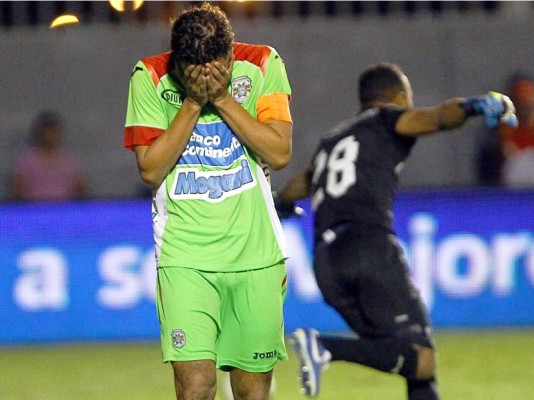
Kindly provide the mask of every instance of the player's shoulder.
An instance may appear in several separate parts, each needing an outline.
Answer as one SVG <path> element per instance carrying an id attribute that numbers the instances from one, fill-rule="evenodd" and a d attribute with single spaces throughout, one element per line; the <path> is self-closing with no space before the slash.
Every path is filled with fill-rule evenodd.
<path id="1" fill-rule="evenodd" d="M 235 42 L 233 47 L 234 55 L 237 59 L 246 59 L 252 55 L 257 57 L 262 56 L 269 56 L 273 53 L 276 53 L 276 51 L 272 46 L 265 44 L 255 44 L 240 42 Z"/>
<path id="2" fill-rule="evenodd" d="M 162 53 L 146 57 L 140 60 L 135 67 L 133 73 L 140 69 L 142 70 L 144 68 L 156 85 L 164 75 L 168 74 L 171 69 L 172 59 L 170 50 L 169 52 Z"/>
<path id="3" fill-rule="evenodd" d="M 321 138 L 321 144 L 326 147 L 331 146 L 341 140 L 345 137 L 351 135 L 355 135 L 359 138 L 361 133 L 369 133 L 370 129 L 374 131 L 385 125 L 389 127 L 388 121 L 396 118 L 391 114 L 398 112 L 388 107 L 373 107 L 362 110 L 355 115 L 340 122 L 333 127 L 326 135 Z M 396 110 L 400 110 L 398 107 Z"/>
<path id="4" fill-rule="evenodd" d="M 239 42 L 235 42 L 233 49 L 235 61 L 247 61 L 260 67 L 264 70 L 264 68 L 271 57 L 279 58 L 279 54 L 272 46 L 264 44 L 252 44 Z"/>
<path id="5" fill-rule="evenodd" d="M 360 112 L 354 116 L 341 121 L 332 128 L 323 139 L 325 141 L 335 140 L 335 139 L 346 135 L 350 133 L 361 124 L 369 120 L 378 116 L 380 110 L 377 108 L 370 108 L 372 109 L 367 109 Z"/>
<path id="6" fill-rule="evenodd" d="M 151 55 L 140 59 L 138 63 L 141 63 L 148 67 L 156 69 L 167 68 L 171 60 L 171 53 L 170 51 L 153 55 Z"/>
<path id="7" fill-rule="evenodd" d="M 320 138 L 319 143 L 319 148 L 327 149 L 331 148 L 344 138 L 349 135 L 353 132 L 353 128 L 358 116 L 354 116 L 354 117 L 343 120 L 330 129 L 325 135 Z"/>
<path id="8" fill-rule="evenodd" d="M 409 110 L 408 108 L 392 104 L 388 104 L 379 108 L 379 117 L 380 123 L 383 128 L 384 132 L 390 135 L 397 137 L 399 136 L 397 132 L 396 127 L 397 122 L 401 116 Z M 411 138 L 410 141 L 415 139 Z"/>
<path id="9" fill-rule="evenodd" d="M 373 131 L 384 132 L 388 134 L 396 134 L 395 127 L 396 123 L 400 116 L 407 111 L 407 108 L 392 104 L 385 104 L 383 105 L 366 109 L 361 113 L 362 117 L 361 125 L 365 125 L 365 129 L 371 128 Z"/>

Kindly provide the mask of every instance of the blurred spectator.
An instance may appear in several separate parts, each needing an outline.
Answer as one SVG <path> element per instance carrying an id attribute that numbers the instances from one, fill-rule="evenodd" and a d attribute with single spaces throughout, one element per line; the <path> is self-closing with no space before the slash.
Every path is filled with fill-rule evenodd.
<path id="1" fill-rule="evenodd" d="M 61 119 L 57 112 L 43 111 L 37 117 L 34 122 L 31 137 L 31 146 L 24 150 L 15 158 L 10 194 L 12 200 L 39 201 L 57 201 L 79 199 L 87 197 L 87 180 L 76 155 L 62 148 L 62 133 L 63 127 Z"/>
<path id="2" fill-rule="evenodd" d="M 507 186 L 520 187 L 534 187 L 534 79 L 526 75 L 521 74 L 514 77 L 510 85 L 510 91 L 509 95 L 515 105 L 519 124 L 517 128 L 505 127 L 501 127 L 499 133 L 504 157 L 504 161 L 501 175 L 503 184 Z"/>
<path id="3" fill-rule="evenodd" d="M 485 126 L 482 139 L 477 149 L 477 160 L 476 158 L 478 181 L 481 186 L 496 186 L 501 185 L 501 174 L 504 158 L 499 139 L 497 128 L 490 129 L 488 133 L 488 128 Z"/>
<path id="4" fill-rule="evenodd" d="M 534 79 L 525 73 L 516 73 L 510 79 L 506 93 L 514 103 L 519 124 L 516 128 L 501 124 L 485 138 L 479 150 L 477 161 L 479 182 L 483 185 L 501 185 L 509 187 L 534 187 Z"/>

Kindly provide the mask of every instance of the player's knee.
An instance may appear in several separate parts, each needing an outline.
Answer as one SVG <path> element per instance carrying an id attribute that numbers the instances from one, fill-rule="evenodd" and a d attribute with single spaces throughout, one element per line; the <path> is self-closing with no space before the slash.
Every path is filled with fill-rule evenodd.
<path id="1" fill-rule="evenodd" d="M 270 393 L 269 389 L 259 388 L 247 388 L 245 391 L 242 387 L 241 389 L 234 389 L 233 393 L 234 397 L 234 400 L 268 400 L 270 397 Z"/>
<path id="2" fill-rule="evenodd" d="M 214 379 L 213 381 L 204 379 L 193 379 L 186 383 L 175 379 L 176 398 L 180 400 L 189 400 L 210 399 L 214 399 L 216 394 L 216 382 Z"/>
<path id="3" fill-rule="evenodd" d="M 402 338 L 409 344 L 411 356 L 407 358 L 411 361 L 402 375 L 409 379 L 413 379 L 422 381 L 432 379 L 435 375 L 436 370 L 437 358 L 433 340 L 430 333 L 430 329 L 417 325 L 409 326 L 409 329 L 400 331 L 397 333 L 397 337 Z"/>
<path id="4" fill-rule="evenodd" d="M 231 377 L 232 389 L 234 400 L 268 400 L 270 397 L 270 392 L 272 380 L 272 371 L 265 373 L 251 373 L 235 369 L 231 373 Z"/>
<path id="5" fill-rule="evenodd" d="M 184 363 L 172 363 L 174 374 L 175 387 L 177 399 L 184 400 L 214 399 L 217 390 L 216 383 L 216 375 L 214 367 L 212 372 L 212 369 L 209 365 L 197 364 L 194 362 L 184 368 Z"/>
<path id="6" fill-rule="evenodd" d="M 416 380 L 427 380 L 431 379 L 435 376 L 436 368 L 436 353 L 435 349 L 414 344 L 414 347 L 417 353 L 417 366 L 415 376 Z"/>

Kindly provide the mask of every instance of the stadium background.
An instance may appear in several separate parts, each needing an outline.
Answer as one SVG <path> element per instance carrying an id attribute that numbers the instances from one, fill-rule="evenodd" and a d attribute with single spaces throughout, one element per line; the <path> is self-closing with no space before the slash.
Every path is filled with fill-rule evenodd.
<path id="1" fill-rule="evenodd" d="M 129 72 L 138 59 L 167 49 L 168 27 L 155 3 L 145 4 L 141 13 L 112 11 L 106 3 L 46 2 L 38 7 L 29 2 L 2 2 L 0 85 L 0 143 L 5 150 L 0 155 L 0 197 L 4 198 L 13 155 L 25 145 L 31 120 L 39 109 L 50 108 L 60 111 L 66 119 L 66 146 L 78 150 L 90 177 L 94 200 L 66 205 L 0 204 L 0 267 L 3 275 L 0 281 L 0 380 L 10 366 L 2 362 L 2 350 L 38 344 L 57 345 L 79 341 L 102 342 L 154 341 L 158 335 L 153 305 L 153 262 L 148 199 L 137 197 L 146 192 L 139 182 L 133 155 L 121 147 Z M 384 60 L 401 64 L 412 81 L 417 105 L 431 105 L 447 97 L 481 93 L 491 89 L 503 91 L 507 76 L 517 70 L 533 71 L 534 53 L 531 42 L 534 32 L 532 2 L 356 2 L 360 8 L 349 2 L 265 2 L 261 4 L 218 2 L 229 12 L 238 40 L 271 44 L 279 50 L 286 63 L 293 89 L 292 109 L 295 122 L 294 157 L 290 167 L 273 175 L 274 188 L 308 161 L 317 139 L 335 123 L 355 112 L 356 74 L 369 63 Z M 455 136 L 440 135 L 420 140 L 403 174 L 397 208 L 396 226 L 438 331 L 475 329 L 481 339 L 496 330 L 505 334 L 520 327 L 532 343 L 534 316 L 534 191 L 476 188 L 474 153 L 484 134 L 481 122 L 471 121 Z M 323 304 L 310 271 L 311 211 L 306 218 L 286 220 L 284 227 L 290 243 L 290 287 L 286 308 L 287 330 L 306 323 L 328 331 L 346 329 L 337 316 Z M 50 30 L 47 25 L 59 11 L 86 16 L 79 25 Z M 0 399 L 25 399 L 5 381 L 0 384 Z M 523 367 L 531 370 L 534 362 L 531 356 Z"/>
<path id="2" fill-rule="evenodd" d="M 467 9 L 446 8 L 438 14 L 420 5 L 415 13 L 407 13 L 398 5 L 387 14 L 381 14 L 365 2 L 360 2 L 370 9 L 360 14 L 342 13 L 349 3 L 339 2 L 338 14 L 332 15 L 311 12 L 331 2 L 310 2 L 310 14 L 303 17 L 296 13 L 298 2 L 276 2 L 284 5 L 280 16 L 258 14 L 250 18 L 235 11 L 231 16 L 238 40 L 272 44 L 285 60 L 293 91 L 292 111 L 295 122 L 293 162 L 286 168 L 272 176 L 275 188 L 311 158 L 316 140 L 340 120 L 357 112 L 357 73 L 370 63 L 386 60 L 400 64 L 412 81 L 417 106 L 432 105 L 448 97 L 478 94 L 491 90 L 504 90 L 508 75 L 518 70 L 533 72 L 534 48 L 531 44 L 534 31 L 532 2 L 499 2 L 502 6 L 491 12 L 474 5 Z M 94 2 L 91 22 L 84 22 L 79 2 L 61 2 L 66 10 L 79 13 L 82 23 L 52 30 L 47 27 L 52 19 L 54 2 L 33 2 L 40 4 L 41 22 L 35 25 L 13 23 L 1 32 L 2 62 L 0 66 L 0 127 L 0 146 L 11 150 L 0 154 L 0 182 L 7 182 L 14 153 L 26 145 L 32 119 L 40 109 L 49 108 L 59 110 L 65 117 L 66 145 L 78 150 L 90 177 L 90 190 L 95 197 L 115 198 L 137 196 L 141 189 L 132 153 L 123 149 L 122 139 L 129 75 L 137 59 L 168 50 L 168 19 L 157 18 L 139 21 L 133 12 L 123 14 L 110 12 L 106 2 Z M 471 121 L 456 135 L 437 135 L 420 141 L 402 175 L 402 187 L 439 186 L 467 186 L 476 184 L 474 161 L 475 150 L 484 135 L 482 120 Z M 21 12 L 20 20 L 27 21 L 25 2 L 15 2 L 11 10 Z M 228 8 L 239 9 L 251 3 L 222 2 Z M 5 198 L 6 185 L 0 185 L 0 198 Z M 118 22 L 109 22 L 107 15 L 117 15 Z M 148 5 L 151 11 L 160 1 Z M 445 5 L 459 2 L 441 2 Z"/>

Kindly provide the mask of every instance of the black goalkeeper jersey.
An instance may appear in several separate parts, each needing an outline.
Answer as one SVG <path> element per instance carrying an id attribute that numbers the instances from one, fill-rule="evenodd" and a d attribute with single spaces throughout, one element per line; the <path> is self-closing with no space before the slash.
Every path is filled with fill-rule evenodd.
<path id="1" fill-rule="evenodd" d="M 315 233 L 317 239 L 328 229 L 332 229 L 350 221 L 360 226 L 379 225 L 391 231 L 393 223 L 392 206 L 399 173 L 416 140 L 412 137 L 398 135 L 394 128 L 396 122 L 405 109 L 394 107 L 366 109 L 353 118 L 341 123 L 327 136 L 321 140 L 314 157 L 313 172 L 311 179 L 312 206 L 315 212 Z"/>

